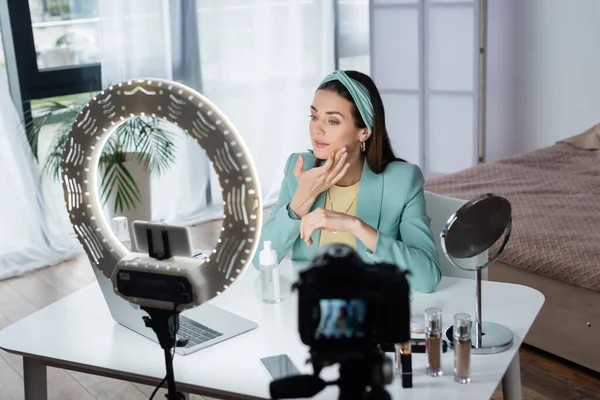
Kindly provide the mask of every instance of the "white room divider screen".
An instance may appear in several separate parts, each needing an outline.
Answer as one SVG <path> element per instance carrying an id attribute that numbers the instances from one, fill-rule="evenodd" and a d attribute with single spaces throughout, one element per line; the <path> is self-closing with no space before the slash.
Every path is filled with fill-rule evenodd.
<path id="1" fill-rule="evenodd" d="M 479 147 L 483 145 L 479 125 L 483 126 L 483 106 L 478 105 L 481 94 L 480 76 L 484 77 L 484 24 L 480 27 L 480 11 L 485 9 L 485 0 L 370 0 L 370 33 L 371 75 L 381 91 L 386 111 L 387 128 L 397 155 L 420 166 L 427 177 L 455 172 L 474 165 L 480 160 Z"/>

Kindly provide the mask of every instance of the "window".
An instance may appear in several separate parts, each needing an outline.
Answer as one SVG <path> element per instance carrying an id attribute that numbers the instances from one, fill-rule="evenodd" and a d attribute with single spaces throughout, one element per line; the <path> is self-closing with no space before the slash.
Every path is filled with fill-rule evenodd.
<path id="1" fill-rule="evenodd" d="M 29 0 L 31 21 L 37 61 L 37 65 L 40 70 L 52 68 L 95 63 L 99 62 L 98 51 L 98 0 Z"/>
<path id="2" fill-rule="evenodd" d="M 12 33 L 12 38 L 15 45 L 15 60 L 23 109 L 26 114 L 31 100 L 83 93 L 101 89 L 100 65 L 98 61 L 98 0 L 6 0 Z"/>
<path id="3" fill-rule="evenodd" d="M 26 109 L 30 100 L 41 99 L 101 90 L 99 8 L 99 0 L 6 0 L 12 31 L 10 35 L 15 43 L 15 59 L 22 101 Z M 329 6 L 334 10 L 337 21 L 337 67 L 347 69 L 354 69 L 370 74 L 369 23 L 369 0 L 330 0 L 323 3 L 323 10 Z M 200 9 L 216 5 L 216 2 L 201 0 L 198 3 Z M 296 7 L 307 2 L 299 1 L 291 4 Z"/>

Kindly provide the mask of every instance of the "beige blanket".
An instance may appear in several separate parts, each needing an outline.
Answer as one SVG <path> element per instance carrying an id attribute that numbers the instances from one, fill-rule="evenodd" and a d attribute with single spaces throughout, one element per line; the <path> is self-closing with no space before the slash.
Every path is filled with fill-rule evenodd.
<path id="1" fill-rule="evenodd" d="M 513 207 L 513 226 L 511 238 L 500 260 L 511 265 L 538 274 L 600 292 L 600 151 L 589 149 L 594 143 L 589 134 L 584 137 L 575 137 L 575 143 L 561 142 L 549 147 L 501 161 L 481 165 L 459 172 L 426 181 L 425 190 L 467 200 L 488 192 L 498 193 L 508 198 Z"/>

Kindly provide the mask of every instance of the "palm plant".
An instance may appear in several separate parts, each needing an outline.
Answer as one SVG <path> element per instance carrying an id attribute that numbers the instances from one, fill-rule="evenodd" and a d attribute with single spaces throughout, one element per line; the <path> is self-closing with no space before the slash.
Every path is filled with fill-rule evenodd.
<path id="1" fill-rule="evenodd" d="M 140 190 L 134 178 L 126 166 L 127 154 L 134 154 L 137 160 L 151 176 L 159 175 L 168 170 L 175 157 L 176 143 L 173 139 L 178 134 L 168 130 L 160 119 L 146 116 L 142 117 L 138 116 L 125 121 L 109 138 L 106 143 L 99 160 L 100 186 L 100 193 L 103 204 L 106 204 L 113 194 L 115 199 L 113 207 L 115 213 L 136 207 L 140 200 Z M 58 101 L 51 101 L 38 108 L 38 112 L 35 118 L 29 113 L 25 119 L 27 139 L 34 155 L 38 163 L 38 141 L 41 129 L 49 120 L 58 120 L 57 133 L 50 146 L 49 153 L 42 170 L 56 180 L 60 180 L 62 158 L 70 129 L 78 114 L 93 96 L 66 103 Z"/>

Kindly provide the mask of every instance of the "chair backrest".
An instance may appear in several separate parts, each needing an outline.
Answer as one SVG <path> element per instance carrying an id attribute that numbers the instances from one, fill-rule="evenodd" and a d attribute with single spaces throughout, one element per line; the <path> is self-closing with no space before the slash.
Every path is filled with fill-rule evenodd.
<path id="1" fill-rule="evenodd" d="M 427 215 L 431 218 L 431 222 L 430 226 L 433 234 L 438 252 L 440 269 L 443 276 L 466 278 L 475 278 L 475 272 L 463 270 L 453 265 L 447 258 L 442 249 L 440 234 L 451 216 L 468 201 L 441 195 L 436 193 L 425 191 L 426 211 Z M 466 259 L 455 260 L 456 263 L 469 268 L 485 264 L 488 260 L 488 253 L 487 251 L 480 255 Z M 487 280 L 488 278 L 487 268 L 482 271 L 482 279 Z"/>

